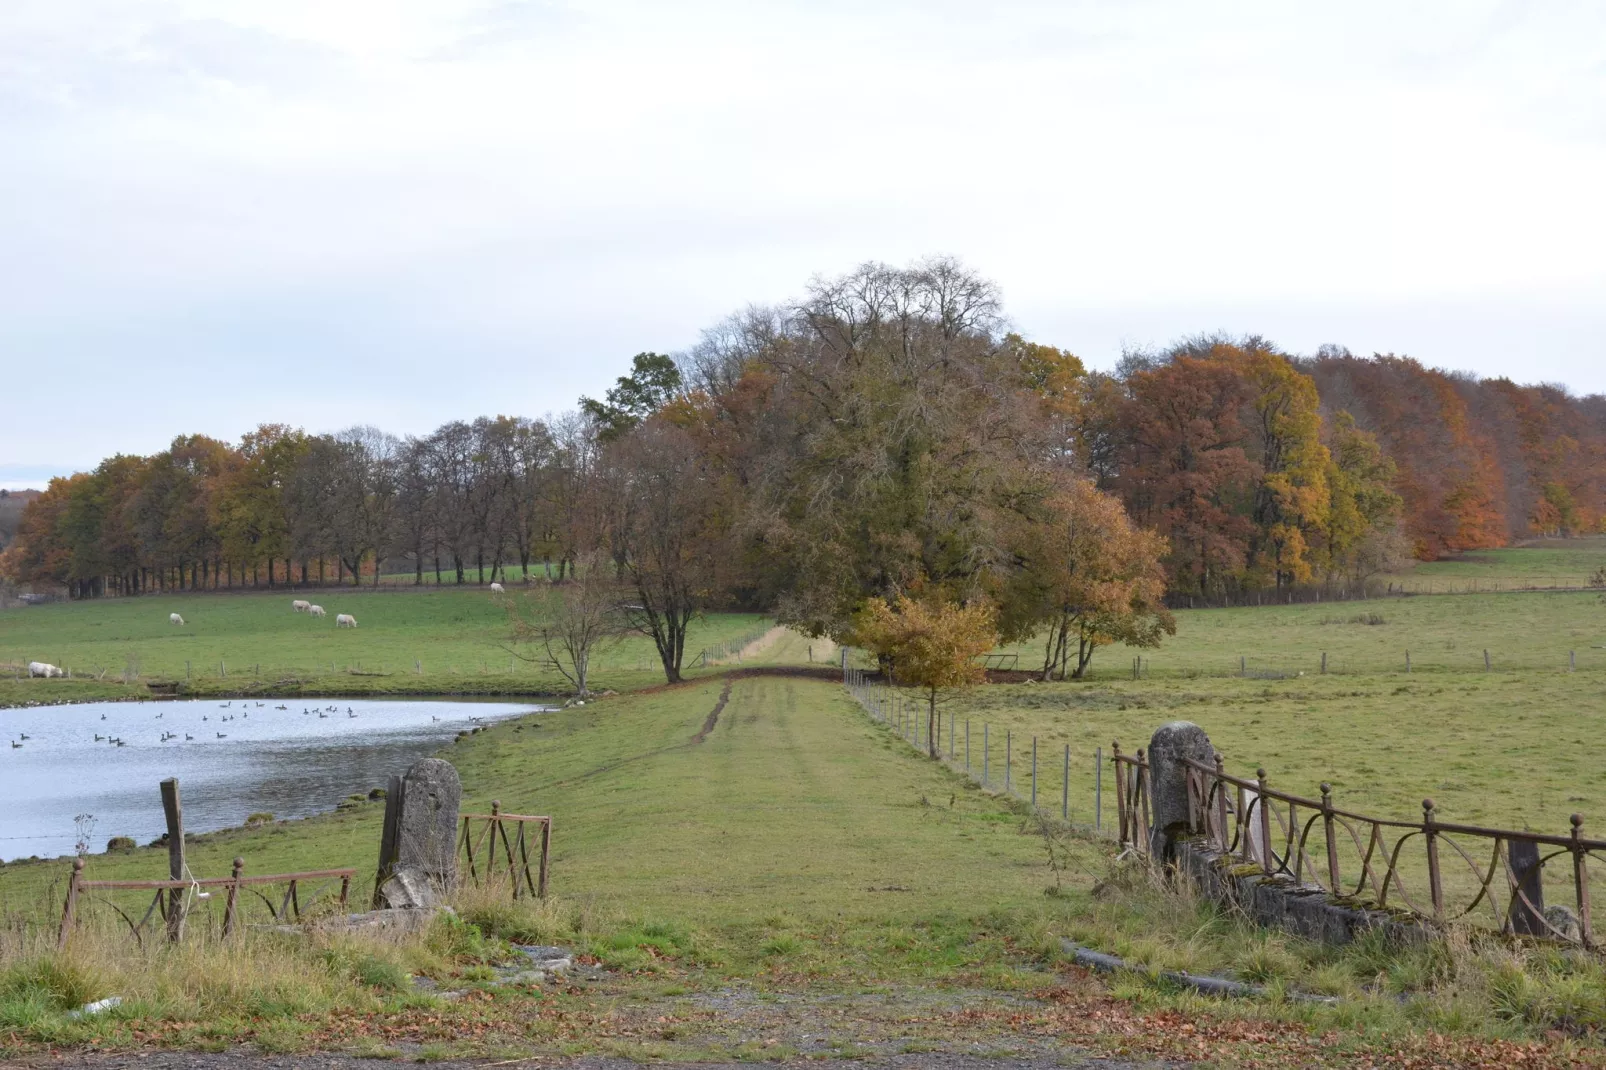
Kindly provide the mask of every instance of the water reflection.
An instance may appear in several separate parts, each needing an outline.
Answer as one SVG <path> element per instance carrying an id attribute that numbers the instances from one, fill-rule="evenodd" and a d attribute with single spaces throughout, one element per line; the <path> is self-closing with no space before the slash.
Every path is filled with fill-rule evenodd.
<path id="1" fill-rule="evenodd" d="M 94 815 L 91 850 L 101 851 L 111 836 L 129 836 L 145 844 L 165 831 L 157 783 L 171 775 L 180 778 L 187 830 L 199 833 L 242 824 L 248 814 L 267 811 L 282 819 L 331 810 L 343 797 L 379 786 L 417 758 L 431 754 L 465 728 L 543 709 L 526 702 L 327 700 L 160 701 L 86 704 L 0 711 L 0 859 L 71 854 L 76 841 L 75 814 Z"/>

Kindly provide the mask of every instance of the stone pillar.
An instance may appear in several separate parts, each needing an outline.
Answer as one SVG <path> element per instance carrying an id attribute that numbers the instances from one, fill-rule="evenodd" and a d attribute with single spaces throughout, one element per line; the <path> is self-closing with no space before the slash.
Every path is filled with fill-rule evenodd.
<path id="1" fill-rule="evenodd" d="M 400 790 L 387 796 L 387 811 L 380 868 L 381 882 L 375 896 L 379 906 L 395 908 L 430 908 L 455 884 L 458 823 L 461 794 L 460 779 L 453 765 L 441 759 L 424 759 L 414 764 L 398 784 Z"/>
<path id="2" fill-rule="evenodd" d="M 1215 751 L 1204 729 L 1190 722 L 1178 721 L 1161 726 L 1152 737 L 1147 753 L 1150 775 L 1152 825 L 1150 843 L 1151 858 L 1159 862 L 1170 862 L 1174 859 L 1176 841 L 1189 833 L 1189 804 L 1185 758 L 1207 765 L 1213 764 Z"/>

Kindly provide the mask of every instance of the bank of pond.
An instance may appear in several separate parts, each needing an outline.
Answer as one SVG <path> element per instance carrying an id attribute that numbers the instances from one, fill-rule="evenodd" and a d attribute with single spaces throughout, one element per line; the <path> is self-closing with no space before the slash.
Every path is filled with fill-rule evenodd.
<path id="1" fill-rule="evenodd" d="M 182 785 L 186 830 L 199 834 L 244 824 L 253 814 L 289 820 L 332 810 L 347 796 L 367 793 L 420 757 L 433 753 L 463 731 L 548 708 L 525 701 L 239 698 L 227 700 L 165 700 L 85 703 L 0 710 L 0 861 L 103 851 L 114 837 L 144 845 L 166 830 L 158 782 L 176 776 Z"/>

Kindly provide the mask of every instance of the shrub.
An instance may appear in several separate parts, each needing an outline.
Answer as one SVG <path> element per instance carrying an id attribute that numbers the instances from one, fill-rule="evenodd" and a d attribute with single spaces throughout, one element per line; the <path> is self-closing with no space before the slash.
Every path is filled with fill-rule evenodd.
<path id="1" fill-rule="evenodd" d="M 115 836 L 108 840 L 106 848 L 107 852 L 132 850 L 136 847 L 136 843 L 131 837 L 123 836 Z"/>
<path id="2" fill-rule="evenodd" d="M 246 827 L 251 827 L 274 823 L 275 817 L 271 812 L 255 812 L 248 815 L 245 822 Z"/>

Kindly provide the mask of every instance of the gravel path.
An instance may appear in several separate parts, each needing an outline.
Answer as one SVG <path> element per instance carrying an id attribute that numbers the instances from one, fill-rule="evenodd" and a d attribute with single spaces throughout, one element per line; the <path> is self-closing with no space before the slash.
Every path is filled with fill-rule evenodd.
<path id="1" fill-rule="evenodd" d="M 250 1053 L 155 1053 L 123 1055 L 69 1055 L 58 1057 L 37 1057 L 10 1065 L 35 1070 L 249 1070 L 380 1070 L 419 1063 L 330 1055 L 261 1055 Z M 1145 1070 L 1174 1064 L 1128 1062 L 1090 1057 L 1084 1059 L 1053 1057 L 1021 1059 L 938 1053 L 931 1053 L 864 1060 L 818 1060 L 757 1064 L 762 1066 L 876 1070 L 1091 1070 Z M 526 1060 L 479 1062 L 430 1062 L 430 1070 L 486 1070 L 491 1067 L 538 1070 L 641 1070 L 645 1064 L 621 1059 L 594 1057 L 571 1059 L 536 1057 Z M 753 1070 L 754 1062 L 661 1063 L 676 1070 Z"/>

